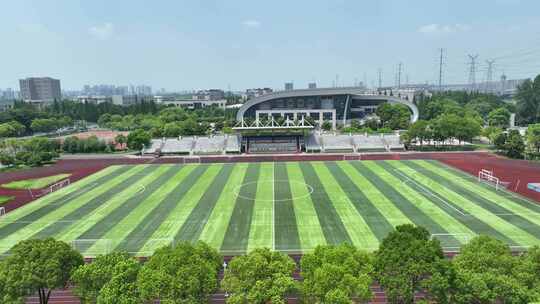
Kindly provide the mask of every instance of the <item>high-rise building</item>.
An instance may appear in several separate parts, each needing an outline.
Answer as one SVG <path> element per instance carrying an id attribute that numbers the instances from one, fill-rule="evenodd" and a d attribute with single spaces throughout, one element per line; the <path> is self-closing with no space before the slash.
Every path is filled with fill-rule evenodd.
<path id="1" fill-rule="evenodd" d="M 289 82 L 285 83 L 285 89 L 286 91 L 293 90 L 294 88 L 294 86 L 292 82 Z"/>
<path id="2" fill-rule="evenodd" d="M 61 93 L 60 80 L 47 77 L 30 77 L 32 78 L 20 79 L 19 82 L 20 86 L 21 98 L 26 101 L 33 102 L 50 102 L 61 99 Z"/>

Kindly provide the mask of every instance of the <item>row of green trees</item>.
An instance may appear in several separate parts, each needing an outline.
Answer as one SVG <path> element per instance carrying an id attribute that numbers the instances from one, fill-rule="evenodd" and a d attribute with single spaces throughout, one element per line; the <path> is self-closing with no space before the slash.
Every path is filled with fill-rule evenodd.
<path id="1" fill-rule="evenodd" d="M 59 142 L 57 141 L 42 137 L 34 137 L 26 139 L 7 139 L 0 142 L 0 164 L 8 166 L 38 166 L 51 161 L 59 156 L 60 146 Z"/>
<path id="2" fill-rule="evenodd" d="M 225 111 L 217 107 L 209 107 L 204 109 L 192 110 L 187 110 L 182 108 L 172 107 L 163 109 L 154 115 L 128 115 L 124 116 L 118 115 L 104 114 L 99 118 L 98 123 L 101 127 L 109 128 L 115 130 L 129 130 L 142 129 L 149 132 L 152 137 L 171 137 L 184 136 L 203 135 L 208 134 L 213 131 L 219 131 L 226 127 L 232 127 L 234 124 L 234 120 L 226 120 Z"/>
<path id="3" fill-rule="evenodd" d="M 266 249 L 257 249 L 246 255 L 233 258 L 227 266 L 217 251 L 204 243 L 183 243 L 158 249 L 148 261 L 141 262 L 122 252 L 116 252 L 97 257 L 91 264 L 84 264 L 81 255 L 65 243 L 51 239 L 23 241 L 13 248 L 10 255 L 0 263 L 0 302 L 5 303 L 17 303 L 26 296 L 38 294 L 42 304 L 47 304 L 51 290 L 73 284 L 75 294 L 85 303 L 150 303 L 157 298 L 163 303 L 207 303 L 209 296 L 220 288 L 228 294 L 227 303 L 235 304 L 252 303 L 256 304 L 285 303 L 288 296 L 299 295 L 304 303 L 337 304 L 362 303 L 373 298 L 371 288 L 376 281 L 384 290 L 390 303 L 413 304 L 418 292 L 426 292 L 426 302 L 461 304 L 478 303 L 527 303 L 540 300 L 540 248 L 535 247 L 519 255 L 513 255 L 508 246 L 497 240 L 486 236 L 476 237 L 462 247 L 459 255 L 452 259 L 445 258 L 439 240 L 431 238 L 427 229 L 403 224 L 385 238 L 376 252 L 368 253 L 347 244 L 317 247 L 312 253 L 305 254 L 298 265 L 288 255 Z M 303 281 L 295 281 L 292 276 L 298 267 Z M 225 265 L 223 281 L 218 282 L 218 274 Z"/>

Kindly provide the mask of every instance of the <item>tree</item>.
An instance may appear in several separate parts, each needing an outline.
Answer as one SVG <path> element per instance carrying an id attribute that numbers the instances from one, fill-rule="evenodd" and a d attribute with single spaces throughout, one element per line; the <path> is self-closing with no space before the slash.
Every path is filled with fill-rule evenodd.
<path id="1" fill-rule="evenodd" d="M 540 74 L 532 81 L 528 79 L 523 82 L 518 88 L 516 96 L 517 101 L 516 106 L 518 123 L 521 125 L 526 125 L 528 124 L 540 122 Z"/>
<path id="2" fill-rule="evenodd" d="M 123 134 L 122 133 L 118 134 L 115 138 L 115 143 L 123 145 L 123 144 L 127 143 L 127 137 Z"/>
<path id="3" fill-rule="evenodd" d="M 100 291 L 97 300 L 97 304 L 136 304 L 141 303 L 140 295 L 137 284 L 137 278 L 141 268 L 139 262 L 133 259 L 124 259 L 114 266 L 111 279 L 106 283 Z"/>
<path id="4" fill-rule="evenodd" d="M 539 265 L 538 261 L 534 262 L 526 258 L 513 256 L 509 247 L 498 240 L 487 236 L 478 236 L 462 247 L 459 255 L 452 261 L 441 261 L 437 266 L 432 276 L 426 283 L 428 293 L 436 302 L 441 304 L 450 303 L 462 304 L 477 303 L 527 303 L 538 300 L 538 291 L 533 288 L 538 283 L 539 277 L 535 277 L 538 273 L 537 267 L 535 272 L 534 267 Z M 534 251 L 532 256 L 537 255 Z"/>
<path id="5" fill-rule="evenodd" d="M 294 261 L 284 253 L 271 251 L 267 248 L 256 249 L 245 256 L 235 257 L 229 264 L 226 270 L 222 283 L 222 288 L 231 295 L 226 303 L 237 304 L 249 303 L 258 304 L 272 303 L 275 304 L 285 303 L 285 296 L 295 290 L 295 283 L 292 275 L 296 267 Z"/>
<path id="6" fill-rule="evenodd" d="M 401 129 L 405 129 L 409 126 L 411 114 L 409 109 L 406 105 L 398 104 L 393 105 L 389 103 L 383 103 L 377 107 L 376 114 L 380 119 L 384 127 L 387 127 L 393 130 Z"/>
<path id="7" fill-rule="evenodd" d="M 56 130 L 58 127 L 58 123 L 56 119 L 36 119 L 32 121 L 31 126 L 32 131 L 37 132 L 50 132 Z"/>
<path id="8" fill-rule="evenodd" d="M 74 285 L 73 293 L 80 298 L 83 303 L 95 303 L 100 291 L 106 283 L 107 284 L 112 278 L 115 266 L 126 261 L 131 260 L 130 256 L 126 253 L 122 252 L 114 252 L 109 254 L 96 257 L 92 263 L 86 264 L 81 266 L 75 270 L 71 277 L 72 282 Z"/>
<path id="9" fill-rule="evenodd" d="M 321 127 L 324 131 L 328 131 L 332 130 L 332 123 L 330 121 L 326 120 L 322 123 Z"/>
<path id="10" fill-rule="evenodd" d="M 360 251 L 352 245 L 346 244 L 336 246 L 318 246 L 313 253 L 307 254 L 302 257 L 301 263 L 302 275 L 303 279 L 302 289 L 304 297 L 311 303 L 326 303 L 330 304 L 337 303 L 352 303 L 351 298 L 355 298 L 363 302 L 369 300 L 372 295 L 370 288 L 372 281 L 371 275 L 373 270 L 373 259 L 370 254 Z"/>
<path id="11" fill-rule="evenodd" d="M 525 145 L 523 139 L 523 138 L 517 130 L 509 130 L 508 134 L 504 148 L 507 156 L 513 158 L 522 158 L 525 149 Z"/>
<path id="12" fill-rule="evenodd" d="M 411 140 L 417 140 L 419 141 L 421 146 L 423 145 L 424 141 L 428 140 L 432 137 L 432 133 L 430 129 L 430 125 L 428 121 L 423 120 L 419 120 L 412 124 L 411 124 L 407 132 L 407 137 Z"/>
<path id="13" fill-rule="evenodd" d="M 147 147 L 150 143 L 151 138 L 149 134 L 149 133 L 141 129 L 137 129 L 137 130 L 130 132 L 127 138 L 127 144 L 130 149 L 135 150 L 142 150 L 146 145 Z"/>
<path id="14" fill-rule="evenodd" d="M 375 263 L 375 276 L 385 291 L 390 303 L 414 303 L 414 294 L 421 289 L 424 280 L 429 277 L 433 270 L 434 265 L 443 258 L 443 252 L 438 240 L 434 239 L 430 240 L 430 233 L 424 228 L 408 224 L 397 226 L 395 231 L 388 234 L 383 240 L 376 254 Z"/>
<path id="15" fill-rule="evenodd" d="M 509 126 L 511 113 L 505 108 L 501 107 L 493 110 L 489 113 L 487 117 L 488 125 L 491 126 L 503 128 L 507 128 Z"/>
<path id="16" fill-rule="evenodd" d="M 169 246 L 158 249 L 150 259 L 144 265 L 138 274 L 137 284 L 142 301 L 147 301 L 158 299 L 164 303 L 207 303 L 209 295 L 215 291 L 218 285 L 218 280 L 217 276 L 223 260 L 217 251 L 206 244 L 202 242 L 198 242 L 194 245 L 187 242 L 183 242 L 173 247 Z"/>
<path id="17" fill-rule="evenodd" d="M 166 137 L 177 137 L 181 135 L 184 130 L 180 127 L 179 123 L 175 122 L 166 123 L 163 129 L 163 135 Z M 191 130 L 189 133 L 193 133 Z"/>
<path id="18" fill-rule="evenodd" d="M 540 153 L 540 123 L 536 123 L 538 124 L 530 124 L 527 129 L 526 133 L 527 143 L 529 150 L 535 153 Z"/>
<path id="19" fill-rule="evenodd" d="M 20 300 L 27 296 L 30 296 L 38 292 L 39 296 L 40 304 L 44 304 L 48 303 L 50 294 L 53 289 L 66 287 L 72 272 L 79 266 L 83 264 L 83 259 L 81 255 L 67 244 L 63 242 L 49 238 L 42 240 L 36 239 L 23 241 L 14 246 L 11 251 L 13 253 L 5 259 L 1 268 L 0 266 L 0 277 L 3 284 L 3 291 L 0 295 L 1 302 L 10 302 Z"/>

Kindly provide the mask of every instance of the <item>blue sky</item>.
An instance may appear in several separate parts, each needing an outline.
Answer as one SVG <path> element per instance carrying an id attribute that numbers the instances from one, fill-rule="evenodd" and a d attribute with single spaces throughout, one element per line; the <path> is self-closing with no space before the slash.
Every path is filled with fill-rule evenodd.
<path id="1" fill-rule="evenodd" d="M 155 89 L 181 90 L 216 87 L 238 89 L 267 86 L 281 88 L 286 81 L 294 81 L 296 88 L 306 87 L 308 82 L 315 81 L 321 86 L 330 86 L 339 74 L 338 85 L 350 85 L 357 81 L 376 82 L 378 67 L 383 70 L 383 84 L 393 84 L 397 63 L 404 62 L 403 82 L 435 82 L 438 74 L 438 48 L 445 48 L 445 82 L 467 82 L 467 54 L 480 54 L 477 80 L 486 79 L 486 59 L 496 58 L 494 77 L 499 77 L 503 71 L 511 78 L 531 77 L 540 72 L 540 0 L 351 0 L 267 1 L 207 0 L 177 1 L 109 0 L 76 1 L 72 0 L 0 0 L 0 35 L 2 43 L 0 57 L 0 88 L 18 88 L 18 79 L 29 76 L 49 76 L 61 79 L 63 89 L 79 89 L 85 84 L 150 84 Z"/>

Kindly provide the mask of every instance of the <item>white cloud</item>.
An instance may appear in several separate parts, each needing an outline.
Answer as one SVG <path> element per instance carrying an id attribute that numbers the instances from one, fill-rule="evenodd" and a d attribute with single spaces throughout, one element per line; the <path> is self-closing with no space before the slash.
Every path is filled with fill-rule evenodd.
<path id="1" fill-rule="evenodd" d="M 261 26 L 261 22 L 257 20 L 246 20 L 242 22 L 242 25 L 249 28 L 259 28 Z"/>
<path id="2" fill-rule="evenodd" d="M 101 40 L 105 40 L 109 38 L 113 35 L 114 31 L 114 27 L 112 23 L 107 23 L 102 24 L 94 26 L 90 28 L 88 30 L 90 34 L 96 38 Z"/>
<path id="3" fill-rule="evenodd" d="M 418 29 L 418 32 L 425 34 L 443 34 L 461 32 L 465 32 L 471 30 L 471 28 L 469 25 L 461 24 L 447 25 L 433 24 L 429 24 L 423 26 Z"/>

